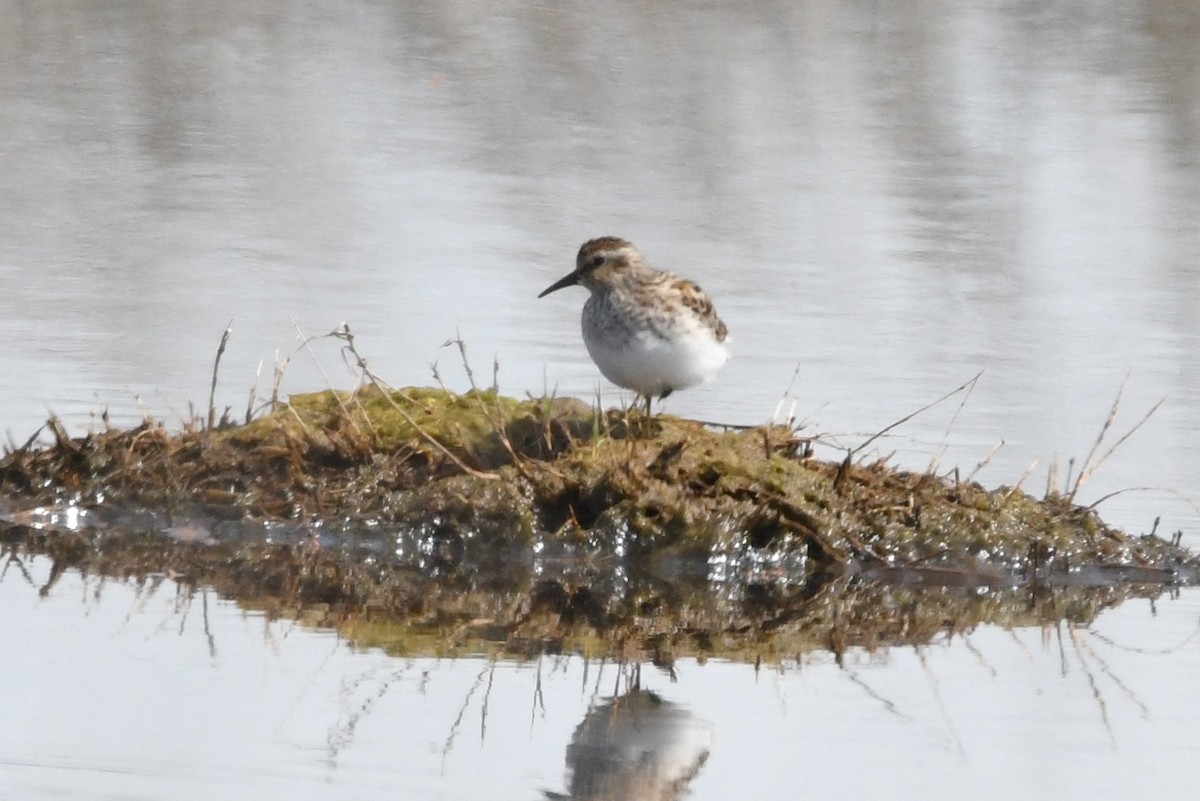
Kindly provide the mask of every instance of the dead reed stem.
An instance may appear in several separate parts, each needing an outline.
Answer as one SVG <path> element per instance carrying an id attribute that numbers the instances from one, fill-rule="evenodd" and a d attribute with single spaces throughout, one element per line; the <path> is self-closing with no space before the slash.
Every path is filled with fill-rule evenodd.
<path id="1" fill-rule="evenodd" d="M 1068 500 L 1073 502 L 1076 495 L 1090 477 L 1095 474 L 1108 458 L 1127 440 L 1151 418 L 1165 401 L 1165 397 L 1160 399 L 1123 435 L 1101 456 L 1092 464 L 1092 458 L 1097 450 L 1115 419 L 1121 397 L 1128 379 L 1128 374 L 1120 389 L 1098 437 L 1084 462 L 1068 496 Z"/>
<path id="2" fill-rule="evenodd" d="M 357 350 L 354 344 L 354 337 L 348 325 L 344 323 L 339 327 L 325 336 L 344 341 L 343 350 L 354 357 L 356 369 L 360 370 L 362 376 L 377 389 L 393 408 L 418 435 L 432 446 L 464 472 L 475 477 L 487 480 L 499 480 L 500 476 L 494 473 L 477 470 L 464 462 L 428 432 L 398 404 L 392 395 L 398 391 L 380 379 L 370 370 L 366 360 Z"/>
<path id="3" fill-rule="evenodd" d="M 852 457 L 863 450 L 873 442 L 887 433 L 969 387 L 973 386 L 985 371 L 981 370 L 970 379 L 958 387 L 926 405 L 908 414 L 880 430 L 848 453 L 848 458 Z"/>
<path id="4" fill-rule="evenodd" d="M 952 430 L 967 401 L 970 397 L 979 379 L 983 373 L 983 369 L 964 385 L 966 389 L 959 403 L 947 426 L 937 450 L 934 455 L 926 472 L 933 474 L 940 465 L 941 460 L 947 450 L 949 438 Z"/>
<path id="5" fill-rule="evenodd" d="M 214 428 L 216 423 L 215 394 L 218 379 L 219 365 L 226 348 L 227 343 L 231 334 L 232 318 L 223 333 L 215 356 L 211 381 L 207 425 L 208 430 Z"/>
<path id="6" fill-rule="evenodd" d="M 1040 458 L 1035 458 L 1030 465 L 1021 475 L 1016 482 L 1004 495 L 1005 502 L 1015 493 L 1019 491 L 1023 483 L 1032 473 L 1040 463 Z"/>
<path id="7" fill-rule="evenodd" d="M 455 344 L 459 351 L 463 367 L 474 395 L 482 411 L 511 459 L 514 466 L 521 475 L 526 478 L 530 477 L 524 466 L 524 460 L 514 447 L 508 434 L 504 423 L 503 416 L 498 410 L 487 406 L 475 383 L 473 372 L 470 366 L 465 343 L 460 333 L 456 330 L 456 338 L 445 342 L 443 347 Z M 498 362 L 494 357 L 493 364 L 493 385 L 492 390 L 498 397 L 498 379 L 499 367 Z"/>
<path id="8" fill-rule="evenodd" d="M 966 482 L 970 483 L 974 478 L 992 459 L 995 455 L 1005 444 L 1004 440 L 1001 440 L 989 451 L 966 478 Z"/>

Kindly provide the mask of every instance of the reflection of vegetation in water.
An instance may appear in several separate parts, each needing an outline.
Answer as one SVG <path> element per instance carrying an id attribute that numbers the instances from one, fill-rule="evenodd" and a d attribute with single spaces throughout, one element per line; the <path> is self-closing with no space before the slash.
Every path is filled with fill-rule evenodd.
<path id="1" fill-rule="evenodd" d="M 798 580 L 757 568 L 739 576 L 714 576 L 680 566 L 676 576 L 585 562 L 553 565 L 505 559 L 460 570 L 433 570 L 384 562 L 356 551 L 314 547 L 311 540 L 295 545 L 240 541 L 199 545 L 174 541 L 157 534 L 106 533 L 95 535 L 0 525 L 8 564 L 19 566 L 26 553 L 47 554 L 53 561 L 50 584 L 68 568 L 90 575 L 132 577 L 154 584 L 173 583 L 187 599 L 207 588 L 267 614 L 335 628 L 355 643 L 405 655 L 504 654 L 528 657 L 543 653 L 572 652 L 637 660 L 645 656 L 664 666 L 686 656 L 773 661 L 822 649 L 841 655 L 849 648 L 925 643 L 990 623 L 1012 628 L 1056 624 L 1087 625 L 1102 611 L 1133 597 L 1155 598 L 1170 590 L 1160 583 L 1136 583 L 1102 571 L 1041 574 L 1033 580 L 982 580 L 974 573 L 909 569 L 873 569 L 856 573 L 825 573 Z"/>
<path id="2" fill-rule="evenodd" d="M 545 704 L 563 703 L 562 687 L 587 702 L 560 735 L 568 777 L 561 786 L 550 777 L 547 789 L 560 789 L 568 797 L 604 797 L 602 790 L 616 788 L 630 798 L 636 788 L 661 790 L 661 794 L 640 797 L 677 797 L 709 747 L 719 756 L 729 740 L 719 732 L 711 747 L 708 726 L 680 708 L 644 692 L 678 682 L 669 695 L 682 701 L 713 680 L 699 681 L 703 666 L 684 660 L 685 651 L 645 642 L 625 643 L 629 658 L 546 655 L 505 661 L 505 646 L 476 640 L 462 645 L 461 655 L 491 648 L 491 655 L 463 660 L 367 660 L 338 681 L 338 710 L 317 732 L 332 764 L 363 735 L 365 718 L 393 715 L 395 697 L 407 692 L 425 698 L 426 684 L 444 668 L 457 676 L 454 682 L 436 681 L 438 703 L 421 716 L 423 741 L 437 743 L 445 767 L 469 757 L 475 737 L 484 741 L 511 727 L 504 716 L 531 720 L 545 714 Z M 965 629 L 937 633 L 936 646 L 866 652 L 849 645 L 834 658 L 823 651 L 788 652 L 761 641 L 762 666 L 742 666 L 744 681 L 730 683 L 730 693 L 743 692 L 767 679 L 750 673 L 794 674 L 799 683 L 813 670 L 833 671 L 853 686 L 852 696 L 871 700 L 878 716 L 916 724 L 941 717 L 948 739 L 964 752 L 957 730 L 973 707 L 962 705 L 961 683 L 974 666 L 1004 681 L 1043 687 L 1048 668 L 1060 674 L 1088 723 L 1106 727 L 1114 741 L 1128 735 L 1122 712 L 1160 712 L 1138 696 L 1146 687 L 1128 661 L 1105 662 L 1112 655 L 1111 641 L 1089 626 L 1101 609 L 1126 597 L 1151 594 L 1137 590 L 1124 595 L 1103 589 L 1045 587 L 1025 594 L 1032 621 L 1035 607 L 1061 618 L 1014 634 L 1013 643 L 1026 655 L 1014 655 L 997 636 L 975 637 Z M 121 604 L 117 618 L 154 614 L 143 630 L 169 639 L 187 631 L 186 650 L 195 653 L 202 630 L 210 658 L 229 657 L 239 649 L 224 638 L 245 637 L 246 625 L 230 614 L 210 616 L 212 593 L 201 586 L 163 577 L 127 582 L 90 571 L 79 592 L 76 577 L 62 570 L 67 579 L 53 595 L 67 602 Z M 18 584 L 32 597 L 47 589 L 52 571 L 27 551 L 9 547 L 0 562 L 0 583 Z M 899 610 L 907 604 L 929 602 L 930 614 L 953 614 L 954 604 L 939 607 L 931 601 L 935 588 L 896 588 L 890 593 L 877 586 L 867 603 L 889 604 Z M 251 626 L 265 633 L 259 648 L 272 650 L 270 626 Z M 737 666 L 714 666 L 718 676 L 737 676 Z M 950 685 L 942 701 L 942 668 Z M 953 669 L 947 668 L 952 648 L 958 655 Z M 648 674 L 646 686 L 638 679 L 640 665 Z M 553 692 L 541 694 L 545 682 L 555 682 Z M 1170 644 L 1175 651 L 1191 647 L 1176 640 Z M 644 664 L 647 656 L 659 662 L 659 670 Z M 837 614 L 849 616 L 853 610 L 842 605 Z M 969 727 L 963 731 L 969 748 L 972 740 Z M 721 653 L 693 651 L 700 658 Z M 1023 619 L 1009 609 L 1009 621 Z M 115 583 L 132 592 L 112 591 Z M 439 652 L 461 648 L 454 643 Z M 931 711 L 930 692 L 938 708 Z"/>

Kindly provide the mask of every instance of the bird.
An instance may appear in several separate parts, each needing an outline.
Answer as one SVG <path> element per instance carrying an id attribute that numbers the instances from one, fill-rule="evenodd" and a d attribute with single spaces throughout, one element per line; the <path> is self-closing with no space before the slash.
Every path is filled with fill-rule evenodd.
<path id="1" fill-rule="evenodd" d="M 695 282 L 672 273 L 653 269 L 630 241 L 614 236 L 604 236 L 586 241 L 578 251 L 574 270 L 542 291 L 538 299 L 569 286 L 581 285 L 591 292 L 583 307 L 581 322 L 583 340 L 590 356 L 607 380 L 644 398 L 648 417 L 653 396 L 663 400 L 673 392 L 711 381 L 730 358 L 728 329 L 717 314 L 708 295 Z"/>

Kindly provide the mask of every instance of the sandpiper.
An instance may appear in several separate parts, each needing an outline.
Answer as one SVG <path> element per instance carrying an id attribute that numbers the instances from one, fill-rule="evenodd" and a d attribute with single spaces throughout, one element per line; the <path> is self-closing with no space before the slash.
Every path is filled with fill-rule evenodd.
<path id="1" fill-rule="evenodd" d="M 582 335 L 589 354 L 607 379 L 644 397 L 649 414 L 651 397 L 665 398 L 674 391 L 710 381 L 730 357 L 727 327 L 718 317 L 708 296 L 697 284 L 679 276 L 651 268 L 633 244 L 617 237 L 601 237 L 584 243 L 577 254 L 575 270 L 539 293 L 540 298 L 567 286 L 582 284 L 591 293 L 582 310 Z"/>

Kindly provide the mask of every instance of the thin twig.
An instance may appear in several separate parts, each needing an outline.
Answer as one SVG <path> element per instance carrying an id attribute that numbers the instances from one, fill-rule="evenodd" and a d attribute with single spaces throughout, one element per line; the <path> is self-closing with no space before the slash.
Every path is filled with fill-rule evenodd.
<path id="1" fill-rule="evenodd" d="M 329 337 L 342 340 L 348 343 L 352 352 L 361 360 L 357 352 L 353 350 L 353 337 L 347 324 L 343 322 L 340 327 L 327 334 L 306 337 L 293 318 L 292 323 L 302 340 L 300 347 L 308 351 L 315 365 L 322 376 L 345 417 L 362 441 L 369 441 L 366 432 L 364 432 L 340 394 L 336 390 L 316 355 L 312 350 L 311 345 L 312 340 L 320 338 Z"/>
<path id="2" fill-rule="evenodd" d="M 455 344 L 459 351 L 463 366 L 472 390 L 472 395 L 495 432 L 501 444 L 509 455 L 515 468 L 525 477 L 529 477 L 524 467 L 522 456 L 516 451 L 506 430 L 503 414 L 499 408 L 498 385 L 499 366 L 494 356 L 493 371 L 493 384 L 492 391 L 495 398 L 495 409 L 489 409 L 475 383 L 472 370 L 470 366 L 465 342 L 456 330 L 456 339 L 447 341 L 443 347 Z"/>
<path id="3" fill-rule="evenodd" d="M 850 452 L 849 456 L 853 456 L 864 449 L 874 441 L 894 429 L 958 393 L 971 386 L 980 378 L 984 371 L 981 370 L 970 379 L 958 387 L 930 403 L 892 423 L 876 433 Z"/>
<path id="4" fill-rule="evenodd" d="M 27 454 L 30 450 L 41 434 L 47 427 L 48 423 L 44 423 L 38 427 L 20 448 L 15 451 L 22 454 Z M 11 438 L 11 431 L 10 433 L 10 440 Z"/>
<path id="5" fill-rule="evenodd" d="M 1123 393 L 1132 372 L 1127 372 L 1119 388 L 1116 396 L 1096 439 L 1086 457 L 1081 468 L 1080 480 L 1086 471 L 1108 430 L 1115 420 Z M 1076 486 L 1071 492 L 1069 497 L 1073 498 L 1078 486 L 1078 480 Z M 1064 483 L 1064 490 L 1069 484 L 1069 476 L 1068 482 Z"/>
<path id="6" fill-rule="evenodd" d="M 248 426 L 252 419 L 254 403 L 257 399 L 257 392 L 259 380 L 260 380 L 264 361 L 260 360 L 256 371 L 254 381 L 250 390 L 246 408 L 245 422 Z"/>
<path id="7" fill-rule="evenodd" d="M 276 409 L 280 406 L 279 393 L 282 380 L 290 363 L 292 357 L 290 353 L 280 361 L 277 350 L 276 358 L 273 369 L 272 392 L 270 402 L 272 409 Z"/>
<path id="8" fill-rule="evenodd" d="M 353 334 L 344 322 L 341 327 L 327 335 L 345 341 L 344 349 L 356 358 L 356 366 L 365 380 L 378 389 L 383 397 L 414 431 L 452 462 L 462 471 L 475 477 L 490 480 L 499 480 L 499 475 L 478 470 L 469 466 L 417 423 L 418 422 L 398 404 L 393 396 L 397 391 L 373 373 L 369 368 L 365 359 L 355 348 Z"/>
<path id="9" fill-rule="evenodd" d="M 801 367 L 801 363 L 798 362 L 794 370 L 788 385 L 784 393 L 777 404 L 771 418 L 771 423 L 774 424 L 784 404 L 791 394 L 798 378 Z"/>
<path id="10" fill-rule="evenodd" d="M 292 404 L 287 404 L 285 408 L 294 418 L 299 424 L 306 437 L 310 441 L 314 439 L 312 431 Z"/>
<path id="11" fill-rule="evenodd" d="M 1089 466 L 1085 462 L 1085 467 L 1081 471 L 1069 496 L 1069 500 L 1073 500 L 1077 492 L 1083 485 L 1104 463 L 1114 452 L 1119 447 L 1147 422 L 1166 400 L 1164 396 L 1152 406 L 1134 426 L 1114 443 L 1095 463 Z"/>
<path id="12" fill-rule="evenodd" d="M 967 401 L 970 397 L 977 383 L 978 378 L 984 373 L 982 369 L 966 386 L 968 387 L 950 420 L 943 435 L 942 440 L 937 449 L 926 472 L 933 474 L 936 470 L 947 449 L 950 434 Z"/>
<path id="13" fill-rule="evenodd" d="M 1198 514 L 1200 514 L 1200 506 L 1188 496 L 1179 491 L 1167 488 L 1157 487 L 1140 486 L 1138 487 L 1129 487 L 1111 492 L 1103 496 L 1085 508 L 1087 510 L 1092 510 L 1097 506 L 1109 499 L 1127 492 L 1144 491 L 1152 491 L 1168 493 L 1177 497 L 1186 503 Z"/>
<path id="14" fill-rule="evenodd" d="M 452 344 L 457 345 L 461 357 L 464 369 L 470 385 L 473 390 L 477 390 L 474 376 L 467 357 L 465 345 L 460 333 L 456 329 L 456 335 L 454 339 L 448 340 L 442 346 L 447 347 Z"/>
<path id="15" fill-rule="evenodd" d="M 747 431 L 757 429 L 763 427 L 759 424 L 737 424 L 688 418 L 690 422 L 696 423 L 706 427 L 715 428 L 720 428 L 726 431 Z"/>
<path id="16" fill-rule="evenodd" d="M 1016 482 L 1004 495 L 1003 500 L 1006 501 L 1015 493 L 1019 491 L 1022 484 L 1040 463 L 1040 458 L 1035 458 L 1030 465 L 1021 475 Z"/>
<path id="17" fill-rule="evenodd" d="M 966 482 L 970 483 L 979 472 L 991 461 L 994 456 L 1005 444 L 1005 440 L 1000 440 L 983 458 L 966 478 Z"/>
<path id="18" fill-rule="evenodd" d="M 1056 452 L 1047 472 L 1047 484 L 1044 497 L 1048 498 L 1053 494 L 1058 495 L 1058 489 L 1059 457 Z"/>
<path id="19" fill-rule="evenodd" d="M 223 333 L 215 356 L 211 383 L 207 427 L 210 429 L 214 428 L 216 420 L 215 403 L 215 393 L 218 377 L 219 363 L 225 351 L 228 340 L 231 334 L 232 318 Z"/>

